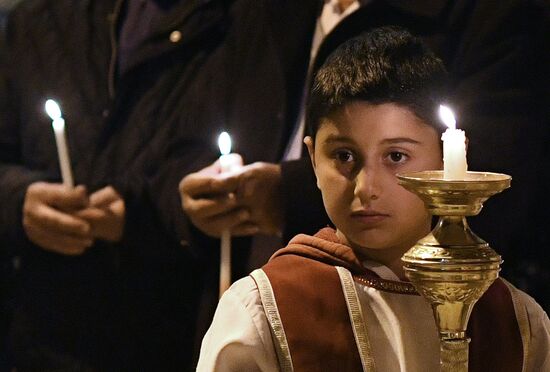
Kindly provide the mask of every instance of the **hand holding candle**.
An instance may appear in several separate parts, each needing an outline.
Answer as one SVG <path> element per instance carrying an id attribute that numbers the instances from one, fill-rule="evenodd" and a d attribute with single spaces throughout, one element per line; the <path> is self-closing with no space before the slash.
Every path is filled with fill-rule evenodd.
<path id="1" fill-rule="evenodd" d="M 69 187 L 74 187 L 74 183 L 71 169 L 69 153 L 68 151 L 65 132 L 65 122 L 62 116 L 59 105 L 53 100 L 50 99 L 45 102 L 45 110 L 52 120 L 52 126 L 54 131 L 57 149 L 63 184 Z"/>
<path id="2" fill-rule="evenodd" d="M 464 130 L 456 129 L 456 121 L 453 112 L 446 106 L 440 104 L 439 113 L 441 119 L 448 128 L 442 135 L 443 145 L 444 177 L 445 180 L 464 180 L 466 177 L 467 168 L 466 153 L 466 139 Z"/>
<path id="3" fill-rule="evenodd" d="M 220 265 L 219 297 L 228 289 L 231 283 L 231 231 L 227 229 L 222 232 L 221 238 Z M 237 171 L 242 165 L 242 160 L 239 155 L 231 153 L 231 139 L 227 131 L 220 134 L 218 141 L 221 154 L 219 160 L 222 173 Z"/>

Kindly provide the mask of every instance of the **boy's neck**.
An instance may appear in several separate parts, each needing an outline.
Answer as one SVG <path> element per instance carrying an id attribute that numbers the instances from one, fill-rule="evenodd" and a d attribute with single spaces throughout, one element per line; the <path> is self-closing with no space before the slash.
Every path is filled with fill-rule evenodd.
<path id="1" fill-rule="evenodd" d="M 349 241 L 338 229 L 336 233 L 341 242 L 344 242 L 352 248 L 356 253 L 358 258 L 362 260 L 370 260 L 382 264 L 388 268 L 401 280 L 408 281 L 405 275 L 403 265 L 401 258 L 415 243 L 415 241 L 405 247 L 394 247 L 379 249 L 374 249 L 358 246 Z"/>
<path id="2" fill-rule="evenodd" d="M 393 272 L 400 280 L 404 281 L 408 281 L 405 275 L 403 265 L 401 258 L 405 252 L 401 249 L 393 250 L 383 249 L 385 250 L 367 249 L 361 248 L 358 253 L 363 259 L 374 261 L 379 263 L 385 266 Z"/>

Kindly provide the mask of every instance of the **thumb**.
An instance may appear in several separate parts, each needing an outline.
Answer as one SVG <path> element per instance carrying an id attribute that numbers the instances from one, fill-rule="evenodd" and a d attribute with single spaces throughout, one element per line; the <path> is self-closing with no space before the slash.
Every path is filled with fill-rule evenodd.
<path id="1" fill-rule="evenodd" d="M 122 198 L 111 185 L 97 191 L 90 196 L 90 205 L 97 208 L 106 208 L 110 206 L 114 202 Z"/>

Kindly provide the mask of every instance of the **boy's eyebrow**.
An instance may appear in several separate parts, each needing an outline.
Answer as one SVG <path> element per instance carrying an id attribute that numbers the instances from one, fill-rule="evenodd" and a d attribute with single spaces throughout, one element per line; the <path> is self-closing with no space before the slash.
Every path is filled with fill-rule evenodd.
<path id="1" fill-rule="evenodd" d="M 329 144 L 335 142 L 344 142 L 353 143 L 353 140 L 348 137 L 340 135 L 329 134 L 327 137 L 324 141 L 324 143 L 328 143 Z"/>
<path id="2" fill-rule="evenodd" d="M 396 137 L 394 138 L 388 138 L 379 142 L 382 144 L 393 144 L 402 143 L 421 144 L 421 142 L 417 140 L 413 139 L 409 137 Z M 330 134 L 324 141 L 325 144 L 328 144 L 336 142 L 340 142 L 355 143 L 352 139 L 346 136 Z"/>
<path id="3" fill-rule="evenodd" d="M 421 142 L 411 138 L 407 137 L 398 137 L 396 138 L 391 138 L 385 139 L 381 141 L 381 144 L 389 144 L 404 143 L 421 144 Z"/>

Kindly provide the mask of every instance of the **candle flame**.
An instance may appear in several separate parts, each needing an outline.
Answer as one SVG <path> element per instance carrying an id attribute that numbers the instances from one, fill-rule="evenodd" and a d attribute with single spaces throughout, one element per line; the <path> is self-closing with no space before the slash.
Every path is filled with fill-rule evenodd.
<path id="1" fill-rule="evenodd" d="M 222 132 L 219 136 L 218 140 L 218 144 L 220 151 L 222 155 L 226 155 L 230 153 L 231 151 L 232 144 L 230 135 L 226 132 Z"/>
<path id="2" fill-rule="evenodd" d="M 62 116 L 61 110 L 57 102 L 51 99 L 48 99 L 45 104 L 45 108 L 46 112 L 52 120 L 60 119 Z"/>
<path id="3" fill-rule="evenodd" d="M 446 126 L 451 129 L 456 129 L 456 121 L 455 116 L 453 112 L 449 107 L 444 105 L 440 105 L 439 108 L 439 115 L 441 119 Z"/>

